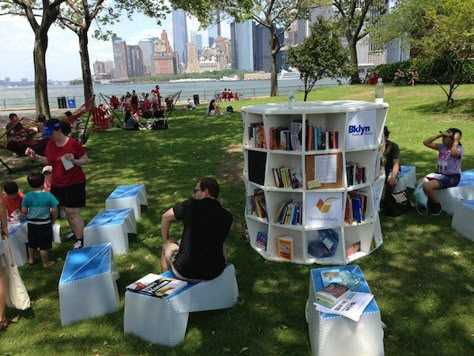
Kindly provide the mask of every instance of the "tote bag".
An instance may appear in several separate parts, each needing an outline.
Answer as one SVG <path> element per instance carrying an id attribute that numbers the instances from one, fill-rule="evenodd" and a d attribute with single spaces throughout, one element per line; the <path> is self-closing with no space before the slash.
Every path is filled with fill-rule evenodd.
<path id="1" fill-rule="evenodd" d="M 4 274 L 6 286 L 7 294 L 7 307 L 14 308 L 20 310 L 25 310 L 30 308 L 30 298 L 19 273 L 18 268 L 15 262 L 8 239 L 4 240 L 4 241 L 7 246 L 7 251 L 4 256 L 5 260 Z"/>

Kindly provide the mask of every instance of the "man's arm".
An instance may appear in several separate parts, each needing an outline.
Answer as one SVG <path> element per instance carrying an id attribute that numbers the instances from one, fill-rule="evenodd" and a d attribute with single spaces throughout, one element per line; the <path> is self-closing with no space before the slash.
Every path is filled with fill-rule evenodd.
<path id="1" fill-rule="evenodd" d="M 400 161 L 399 159 L 395 159 L 393 160 L 393 164 L 392 171 L 390 177 L 387 182 L 390 187 L 395 187 L 396 183 L 396 178 L 400 171 Z"/>
<path id="2" fill-rule="evenodd" d="M 170 225 L 171 227 L 172 222 L 176 220 L 176 219 L 173 208 L 171 208 L 163 214 L 161 220 L 161 232 L 163 240 L 163 243 L 169 242 L 167 241 L 170 240 L 169 235 Z"/>

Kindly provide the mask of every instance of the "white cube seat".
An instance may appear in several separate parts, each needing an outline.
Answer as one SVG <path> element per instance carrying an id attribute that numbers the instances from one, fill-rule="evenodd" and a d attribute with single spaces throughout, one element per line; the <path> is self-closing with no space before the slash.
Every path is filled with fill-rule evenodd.
<path id="1" fill-rule="evenodd" d="M 451 215 L 453 214 L 456 203 L 460 200 L 474 200 L 474 169 L 462 172 L 461 177 L 460 183 L 455 187 L 445 189 L 437 190 L 436 193 L 438 199 L 442 207 L 442 210 Z"/>
<path id="2" fill-rule="evenodd" d="M 26 220 L 19 222 L 8 222 L 9 239 L 11 250 L 17 266 L 22 266 L 27 263 L 27 248 L 25 244 L 28 242 L 28 229 Z"/>
<path id="3" fill-rule="evenodd" d="M 238 295 L 238 289 L 234 265 L 228 264 L 220 276 L 212 280 L 195 283 L 190 283 L 184 288 L 165 298 L 158 298 L 127 290 L 125 294 L 124 332 L 133 334 L 153 343 L 168 346 L 175 346 L 184 340 L 188 319 L 189 312 L 205 311 L 230 308 L 237 303 Z M 167 277 L 176 278 L 171 271 L 161 274 Z"/>
<path id="4" fill-rule="evenodd" d="M 452 228 L 468 239 L 474 241 L 474 227 L 473 223 L 474 219 L 474 200 L 461 200 L 456 203 L 454 210 L 452 222 Z"/>
<path id="5" fill-rule="evenodd" d="M 118 273 L 113 258 L 113 252 L 110 243 L 106 243 L 98 245 L 70 251 L 68 252 L 60 279 L 59 286 L 60 309 L 62 325 L 64 326 L 74 322 L 99 316 L 117 311 L 119 306 L 119 296 L 116 281 L 118 278 Z"/>
<path id="6" fill-rule="evenodd" d="M 414 166 L 406 166 L 402 165 L 401 167 L 400 165 L 400 173 L 399 178 L 396 185 L 394 189 L 394 193 L 402 191 L 404 191 L 408 188 L 410 188 L 414 189 L 416 184 L 416 167 Z"/>
<path id="7" fill-rule="evenodd" d="M 145 186 L 144 184 L 136 184 L 132 185 L 123 185 L 119 186 L 110 194 L 106 200 L 106 209 L 109 210 L 115 209 L 132 208 L 134 211 L 136 221 L 141 217 L 141 205 L 148 205 L 146 193 Z"/>
<path id="8" fill-rule="evenodd" d="M 123 208 L 125 209 L 106 210 L 100 211 L 87 225 L 84 229 L 84 246 L 91 246 L 103 243 L 110 242 L 115 255 L 123 254 L 128 252 L 129 246 L 128 233 L 136 233 L 136 225 L 135 216 L 132 208 Z"/>
<path id="9" fill-rule="evenodd" d="M 384 355 L 383 336 L 383 332 L 380 311 L 374 298 L 366 308 L 359 321 L 357 322 L 342 316 L 320 312 L 316 310 L 314 304 L 316 301 L 316 292 L 324 288 L 321 277 L 321 273 L 329 269 L 339 268 L 341 270 L 348 270 L 360 277 L 361 283 L 357 291 L 371 293 L 368 285 L 358 265 L 345 266 L 311 269 L 310 276 L 309 297 L 306 306 L 306 320 L 308 324 L 309 338 L 313 355 L 326 356 L 351 356 L 355 355 L 376 356 Z"/>

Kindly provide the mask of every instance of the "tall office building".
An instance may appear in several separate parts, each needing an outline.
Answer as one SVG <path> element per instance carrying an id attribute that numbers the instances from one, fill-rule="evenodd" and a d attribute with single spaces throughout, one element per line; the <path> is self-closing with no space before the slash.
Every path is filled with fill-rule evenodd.
<path id="1" fill-rule="evenodd" d="M 160 39 L 156 39 L 154 42 L 154 70 L 155 74 L 172 74 L 176 73 L 176 69 L 177 67 L 175 54 L 173 52 L 168 39 L 168 36 L 165 30 L 163 30 Z"/>
<path id="2" fill-rule="evenodd" d="M 254 25 L 252 20 L 248 20 L 242 23 L 231 23 L 231 35 L 232 57 L 232 65 L 234 69 L 245 70 L 251 71 L 254 70 L 253 41 L 253 27 Z"/>
<path id="3" fill-rule="evenodd" d="M 177 52 L 178 58 L 181 65 L 183 69 L 187 62 L 186 52 L 187 34 L 187 27 L 186 14 L 183 10 L 180 9 L 172 11 L 172 19 L 173 41 L 173 47 L 175 52 Z"/>
<path id="4" fill-rule="evenodd" d="M 200 67 L 199 60 L 196 54 L 196 50 L 195 45 L 194 43 L 187 43 L 186 48 L 187 46 L 187 58 L 188 60 L 186 68 L 186 73 L 199 73 L 200 71 Z"/>
<path id="5" fill-rule="evenodd" d="M 196 54 L 198 57 L 198 59 L 201 55 L 202 47 L 202 34 L 196 32 L 192 32 L 191 35 L 191 44 L 192 42 L 195 46 L 196 50 Z"/>
<path id="6" fill-rule="evenodd" d="M 217 11 L 216 18 L 216 23 L 208 27 L 208 45 L 209 49 L 213 45 L 215 41 L 218 36 L 221 36 L 221 18 L 220 13 L 221 12 Z"/>
<path id="7" fill-rule="evenodd" d="M 271 71 L 272 60 L 270 43 L 271 37 L 271 33 L 269 29 L 263 26 L 259 25 L 253 25 L 253 45 L 254 67 L 254 71 L 262 71 L 268 73 L 272 72 Z M 281 46 L 283 46 L 285 41 L 284 36 L 284 32 L 282 28 L 277 29 L 278 36 Z M 282 65 L 281 60 L 281 55 L 277 54 L 277 59 L 276 63 L 277 73 L 281 70 Z"/>
<path id="8" fill-rule="evenodd" d="M 129 77 L 142 77 L 144 73 L 143 62 L 143 57 L 141 49 L 138 45 L 127 45 L 127 65 Z"/>
<path id="9" fill-rule="evenodd" d="M 113 79 L 128 79 L 127 60 L 127 55 L 126 42 L 119 37 L 113 35 L 112 39 L 114 62 Z"/>
<path id="10" fill-rule="evenodd" d="M 149 75 L 154 74 L 154 42 L 155 38 L 148 38 L 150 39 L 145 39 L 140 41 L 138 44 L 142 52 L 143 58 L 144 73 L 145 75 Z"/>

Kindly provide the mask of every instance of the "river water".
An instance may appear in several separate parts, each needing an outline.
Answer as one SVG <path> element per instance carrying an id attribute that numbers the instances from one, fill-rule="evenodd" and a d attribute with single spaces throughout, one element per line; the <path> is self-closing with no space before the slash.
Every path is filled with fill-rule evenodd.
<path id="1" fill-rule="evenodd" d="M 160 87 L 161 95 L 165 96 L 174 94 L 182 89 L 180 100 L 191 98 L 195 95 L 199 95 L 200 100 L 208 100 L 225 88 L 230 89 L 234 92 L 238 92 L 241 98 L 250 97 L 266 96 L 270 95 L 270 80 L 239 80 L 237 81 L 212 81 L 186 82 L 172 83 L 168 82 L 150 83 L 145 84 L 141 83 L 130 83 L 98 84 L 94 84 L 94 91 L 100 101 L 100 93 L 109 96 L 113 95 L 122 96 L 128 91 L 136 90 L 139 94 L 143 92 L 148 93 L 154 88 L 157 83 Z M 27 87 L 0 87 L 0 109 L 30 108 L 34 108 L 34 86 Z M 48 90 L 49 100 L 51 108 L 58 108 L 57 97 L 74 98 L 77 106 L 81 105 L 84 101 L 83 89 L 82 85 L 49 85 Z M 303 90 L 304 86 L 302 80 L 279 80 L 278 85 L 280 95 L 286 95 L 291 91 Z M 317 83 L 317 86 L 335 85 L 339 84 L 336 80 L 330 79 L 323 79 Z M 343 84 L 348 81 L 342 81 Z"/>

